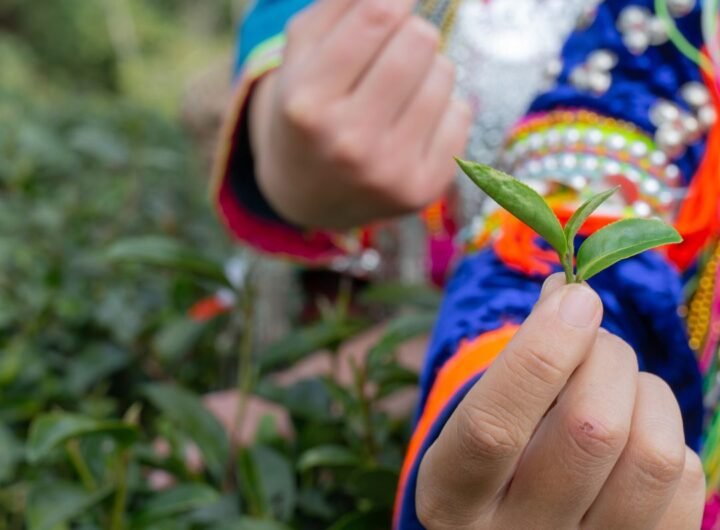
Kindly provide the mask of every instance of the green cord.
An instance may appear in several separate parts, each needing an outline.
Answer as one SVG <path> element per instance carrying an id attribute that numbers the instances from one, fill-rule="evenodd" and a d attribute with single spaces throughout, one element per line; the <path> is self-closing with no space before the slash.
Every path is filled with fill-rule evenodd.
<path id="1" fill-rule="evenodd" d="M 718 10 L 720 7 L 720 0 L 709 0 L 703 5 L 702 12 L 702 27 L 703 37 L 708 49 L 715 71 L 720 64 L 720 48 L 717 36 L 717 26 Z"/>
<path id="2" fill-rule="evenodd" d="M 697 48 L 693 46 L 679 30 L 673 18 L 670 14 L 668 9 L 667 0 L 655 0 L 655 9 L 658 16 L 664 23 L 670 39 L 683 54 L 707 72 L 711 72 L 712 68 L 707 59 Z"/>

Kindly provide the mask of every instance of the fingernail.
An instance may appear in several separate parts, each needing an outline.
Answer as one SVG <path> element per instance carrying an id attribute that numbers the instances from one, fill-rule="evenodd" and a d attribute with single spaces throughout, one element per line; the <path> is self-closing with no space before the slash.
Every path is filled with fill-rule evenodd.
<path id="1" fill-rule="evenodd" d="M 540 295 L 541 299 L 548 294 L 553 292 L 565 284 L 564 274 L 560 273 L 556 273 L 548 277 L 543 284 Z"/>
<path id="2" fill-rule="evenodd" d="M 591 325 L 595 320 L 596 315 L 599 309 L 599 301 L 597 296 L 589 287 L 578 285 L 569 286 L 561 301 L 559 311 L 559 315 L 562 320 L 573 327 L 586 327 Z"/>

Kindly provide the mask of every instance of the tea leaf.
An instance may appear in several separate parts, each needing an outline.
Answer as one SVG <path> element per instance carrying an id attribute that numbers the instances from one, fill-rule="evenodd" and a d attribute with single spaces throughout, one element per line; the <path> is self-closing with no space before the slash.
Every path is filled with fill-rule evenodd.
<path id="1" fill-rule="evenodd" d="M 359 458 L 355 453 L 345 447 L 339 446 L 326 445 L 312 448 L 308 450 L 300 456 L 297 467 L 300 472 L 304 472 L 314 468 L 323 467 L 323 468 L 334 467 L 351 467 L 359 464 Z"/>
<path id="2" fill-rule="evenodd" d="M 104 487 L 95 492 L 88 492 L 78 485 L 65 481 L 44 479 L 34 484 L 30 489 L 25 516 L 28 530 L 55 530 L 59 528 L 68 528 L 68 523 L 87 513 L 91 509 L 105 499 L 113 489 L 109 487 Z"/>
<path id="3" fill-rule="evenodd" d="M 123 444 L 133 443 L 137 435 L 136 428 L 120 421 L 103 421 L 75 414 L 55 412 L 38 417 L 32 424 L 27 445 L 27 458 L 30 463 L 36 463 L 44 459 L 57 447 L 70 439 L 93 435 L 109 435 Z"/>
<path id="4" fill-rule="evenodd" d="M 577 275 L 578 281 L 587 280 L 603 270 L 624 259 L 632 257 L 645 251 L 662 245 L 679 243 L 683 240 L 676 230 L 659 220 L 639 219 L 625 219 L 609 225 L 598 231 L 587 239 L 579 249 L 577 257 Z"/>
<path id="5" fill-rule="evenodd" d="M 575 237 L 585 222 L 593 212 L 620 189 L 619 186 L 598 194 L 590 198 L 579 207 L 568 221 L 564 229 L 568 245 L 571 245 Z"/>
<path id="6" fill-rule="evenodd" d="M 160 492 L 151 497 L 134 518 L 133 527 L 142 528 L 150 527 L 152 522 L 159 521 L 174 516 L 186 513 L 197 508 L 211 505 L 217 502 L 220 497 L 217 491 L 205 484 L 195 483 L 187 483 L 178 485 L 168 490 Z"/>
<path id="7" fill-rule="evenodd" d="M 568 250 L 564 231 L 558 219 L 540 195 L 523 183 L 509 175 L 482 164 L 456 159 L 462 169 L 471 179 L 478 186 L 501 206 L 534 230 L 550 244 L 562 256 Z"/>

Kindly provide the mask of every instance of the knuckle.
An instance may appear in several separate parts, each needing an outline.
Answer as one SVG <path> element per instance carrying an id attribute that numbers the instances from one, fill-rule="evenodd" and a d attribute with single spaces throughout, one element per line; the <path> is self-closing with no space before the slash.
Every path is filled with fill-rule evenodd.
<path id="1" fill-rule="evenodd" d="M 320 123 L 319 117 L 319 113 L 311 97 L 300 91 L 298 91 L 284 96 L 281 104 L 282 114 L 286 121 L 293 127 L 305 133 L 314 133 L 318 131 Z"/>
<path id="2" fill-rule="evenodd" d="M 706 478 L 702 462 L 698 454 L 687 448 L 684 466 L 683 476 L 682 480 L 691 491 L 699 490 L 701 491 L 705 491 L 706 485 Z"/>
<path id="3" fill-rule="evenodd" d="M 301 12 L 295 16 L 289 21 L 286 30 L 289 46 L 297 42 L 305 35 L 305 31 L 307 12 Z"/>
<path id="4" fill-rule="evenodd" d="M 612 355 L 613 359 L 618 365 L 618 370 L 631 370 L 635 372 L 639 370 L 637 356 L 634 350 L 628 343 L 618 336 L 605 331 L 598 334 L 597 341 L 605 355 Z"/>
<path id="5" fill-rule="evenodd" d="M 642 447 L 636 452 L 635 461 L 635 466 L 638 472 L 639 477 L 646 488 L 659 487 L 664 488 L 677 482 L 681 479 L 685 465 L 685 457 L 684 448 L 682 451 L 674 450 L 667 450 L 667 448 L 651 447 Z"/>
<path id="6" fill-rule="evenodd" d="M 409 34 L 413 39 L 414 43 L 430 50 L 434 50 L 438 48 L 440 43 L 440 33 L 436 27 L 424 19 L 417 16 L 412 16 L 407 22 L 405 27 L 406 27 Z"/>
<path id="7" fill-rule="evenodd" d="M 459 452 L 465 457 L 475 461 L 482 462 L 507 459 L 517 454 L 522 448 L 519 431 L 513 423 L 505 420 L 504 415 L 491 408 L 474 406 L 467 404 L 463 404 L 458 408 L 457 436 Z"/>
<path id="8" fill-rule="evenodd" d="M 616 418 L 599 420 L 593 413 L 575 411 L 567 416 L 567 427 L 569 436 L 574 448 L 579 452 L 579 457 L 584 461 L 598 461 L 603 462 L 609 459 L 619 457 L 628 441 L 630 426 Z"/>
<path id="9" fill-rule="evenodd" d="M 565 368 L 558 363 L 559 356 L 551 353 L 548 348 L 541 347 L 533 341 L 523 341 L 523 343 L 512 348 L 507 355 L 503 356 L 511 373 L 518 373 L 528 377 L 530 382 L 540 384 L 544 386 L 554 386 L 559 381 L 566 379 L 568 375 Z"/>
<path id="10" fill-rule="evenodd" d="M 346 131 L 348 130 L 335 133 L 329 142 L 329 155 L 332 160 L 346 167 L 357 169 L 363 167 L 368 159 L 370 148 L 369 144 L 363 135 L 356 131 Z"/>

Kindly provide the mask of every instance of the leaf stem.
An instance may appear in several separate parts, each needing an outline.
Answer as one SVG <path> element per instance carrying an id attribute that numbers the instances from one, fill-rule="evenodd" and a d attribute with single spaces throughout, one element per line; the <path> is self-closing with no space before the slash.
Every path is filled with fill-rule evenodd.
<path id="1" fill-rule="evenodd" d="M 68 440 L 66 444 L 66 450 L 73 466 L 86 490 L 93 492 L 97 490 L 97 484 L 80 450 L 78 439 Z"/>
<path id="2" fill-rule="evenodd" d="M 566 254 L 560 257 L 561 264 L 565 273 L 566 281 L 569 284 L 577 282 L 574 272 L 573 267 L 573 255 L 570 249 Z"/>
<path id="3" fill-rule="evenodd" d="M 127 502 L 128 487 L 127 484 L 127 476 L 129 461 L 129 451 L 126 450 L 121 453 L 118 464 L 116 483 L 116 491 L 112 507 L 110 527 L 111 530 L 124 530 L 125 526 L 124 522 L 125 510 Z"/>

